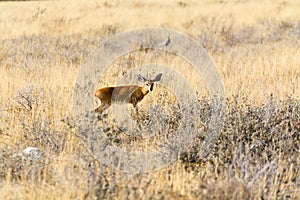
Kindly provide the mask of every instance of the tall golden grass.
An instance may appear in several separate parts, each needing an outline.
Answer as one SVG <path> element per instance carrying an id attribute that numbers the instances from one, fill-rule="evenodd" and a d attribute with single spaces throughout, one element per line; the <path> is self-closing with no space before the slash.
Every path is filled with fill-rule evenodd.
<path id="1" fill-rule="evenodd" d="M 300 4 L 297 0 L 277 1 L 225 1 L 161 1 L 152 0 L 147 2 L 133 1 L 91 1 L 87 2 L 75 1 L 53 1 L 0 2 L 0 86 L 0 199 L 111 199 L 115 198 L 134 199 L 166 198 L 176 199 L 296 199 L 300 197 L 299 181 L 300 111 L 300 26 Z M 160 170 L 145 174 L 126 174 L 103 165 L 92 157 L 84 147 L 72 122 L 72 101 L 73 85 L 80 67 L 92 50 L 104 39 L 113 34 L 131 29 L 150 26 L 165 27 L 185 32 L 203 45 L 217 65 L 225 84 L 227 99 L 226 120 L 219 140 L 207 160 L 199 159 L 197 146 L 182 155 L 175 163 Z M 201 109 L 201 118 L 205 122 L 209 118 L 210 106 L 207 96 L 203 95 L 199 102 Z M 37 146 L 40 150 L 40 159 L 20 154 L 27 146 Z M 134 66 L 143 63 L 143 58 L 139 55 L 133 58 L 126 57 L 122 62 L 130 61 Z M 174 60 L 175 65 L 183 61 Z M 127 139 L 135 140 L 128 135 Z M 155 93 L 154 99 L 160 95 Z"/>

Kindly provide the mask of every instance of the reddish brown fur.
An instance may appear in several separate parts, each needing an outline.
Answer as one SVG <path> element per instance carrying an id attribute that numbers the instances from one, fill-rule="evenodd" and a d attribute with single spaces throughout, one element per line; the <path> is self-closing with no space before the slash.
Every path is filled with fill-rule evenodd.
<path id="1" fill-rule="evenodd" d="M 123 86 L 111 87 L 107 87 L 96 90 L 95 95 L 98 101 L 101 101 L 101 104 L 94 110 L 97 112 L 101 112 L 106 109 L 106 108 L 111 106 L 112 103 L 129 103 L 133 105 L 133 107 L 137 108 L 137 103 L 141 101 L 144 97 L 146 95 L 151 91 L 153 90 L 154 81 L 155 82 L 156 82 L 160 80 L 162 76 L 162 73 L 156 75 L 156 77 L 152 80 L 148 80 L 139 74 L 137 76 L 138 81 L 142 81 L 146 84 L 142 87 L 134 85 Z"/>
<path id="2" fill-rule="evenodd" d="M 97 112 L 101 112 L 107 108 L 111 106 L 112 103 L 131 103 L 135 108 L 137 104 L 137 103 L 141 101 L 144 97 L 149 92 L 147 87 L 142 87 L 134 85 L 133 85 L 128 86 L 109 87 L 98 89 L 95 94 L 96 98 L 100 99 L 101 103 L 99 107 L 94 110 Z"/>

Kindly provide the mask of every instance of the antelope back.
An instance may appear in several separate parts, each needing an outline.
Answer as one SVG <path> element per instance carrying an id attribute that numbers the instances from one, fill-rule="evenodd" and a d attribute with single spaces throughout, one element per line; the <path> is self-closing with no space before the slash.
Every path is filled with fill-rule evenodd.
<path id="1" fill-rule="evenodd" d="M 113 91 L 112 92 L 112 101 L 118 103 L 129 103 L 131 99 L 131 97 L 138 88 L 141 88 L 138 86 L 134 85 L 131 85 L 127 86 L 121 86 L 115 87 Z"/>

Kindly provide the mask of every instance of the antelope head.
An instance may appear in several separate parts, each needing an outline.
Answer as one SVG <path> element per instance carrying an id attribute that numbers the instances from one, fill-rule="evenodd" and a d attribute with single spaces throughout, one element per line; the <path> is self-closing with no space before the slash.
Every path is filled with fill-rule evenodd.
<path id="1" fill-rule="evenodd" d="M 153 91 L 154 83 L 160 81 L 162 76 L 161 72 L 160 74 L 157 75 L 153 80 L 147 79 L 141 75 L 139 73 L 137 76 L 138 81 L 143 82 L 144 82 L 145 86 L 144 84 L 143 90 L 144 89 L 143 93 L 145 94 L 149 92 Z"/>

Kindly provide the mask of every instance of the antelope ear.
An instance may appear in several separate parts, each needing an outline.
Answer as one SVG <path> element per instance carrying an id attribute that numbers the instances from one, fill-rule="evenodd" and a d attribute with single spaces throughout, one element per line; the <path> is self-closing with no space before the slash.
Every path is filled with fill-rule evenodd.
<path id="1" fill-rule="evenodd" d="M 137 80 L 141 82 L 145 82 L 146 81 L 146 77 L 145 79 L 142 75 L 138 74 L 137 76 Z"/>
<path id="2" fill-rule="evenodd" d="M 163 73 L 161 73 L 157 75 L 153 81 L 152 79 L 152 82 L 156 82 L 161 80 L 162 74 Z"/>

